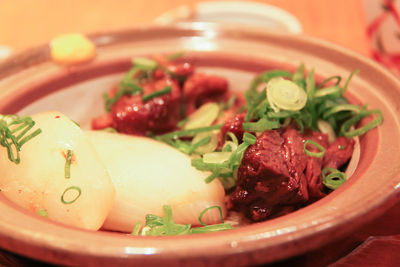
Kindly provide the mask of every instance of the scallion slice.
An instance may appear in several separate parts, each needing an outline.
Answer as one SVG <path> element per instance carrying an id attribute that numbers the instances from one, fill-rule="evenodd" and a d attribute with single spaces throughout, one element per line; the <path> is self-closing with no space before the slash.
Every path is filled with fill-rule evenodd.
<path id="1" fill-rule="evenodd" d="M 280 123 L 278 120 L 270 119 L 266 118 L 268 117 L 264 117 L 262 118 L 256 122 L 244 122 L 242 126 L 245 131 L 256 132 L 263 132 L 267 130 L 275 129 L 280 128 Z"/>
<path id="2" fill-rule="evenodd" d="M 48 213 L 45 209 L 41 209 L 37 211 L 37 214 L 42 217 L 48 218 Z"/>
<path id="3" fill-rule="evenodd" d="M 176 138 L 186 136 L 192 136 L 196 134 L 204 132 L 208 132 L 219 129 L 222 127 L 222 124 L 216 124 L 218 125 L 214 125 L 206 127 L 192 128 L 194 129 L 181 130 L 172 132 L 162 135 L 156 136 L 156 139 L 162 140 L 168 138 Z"/>
<path id="4" fill-rule="evenodd" d="M 206 212 L 212 209 L 218 209 L 219 211 L 220 216 L 221 220 L 221 223 L 224 223 L 222 212 L 222 210 L 220 206 L 213 206 L 209 207 L 203 210 L 200 214 L 198 219 L 200 223 L 204 226 L 207 226 L 207 224 L 202 221 L 202 218 Z"/>
<path id="5" fill-rule="evenodd" d="M 380 124 L 381 124 L 383 120 L 383 116 L 381 111 L 376 109 L 367 111 L 366 112 L 365 107 L 360 112 L 360 113 L 344 122 L 341 127 L 341 133 L 348 138 L 354 137 L 355 136 L 359 136 L 376 127 Z M 364 118 L 371 115 L 376 115 L 376 117 L 371 121 L 359 128 L 352 130 L 350 130 L 352 126 L 356 124 L 362 120 Z"/>
<path id="6" fill-rule="evenodd" d="M 131 233 L 131 235 L 136 235 L 136 236 L 140 235 L 141 227 L 142 229 L 142 223 L 140 222 L 136 222 L 134 225 L 133 229 Z"/>
<path id="7" fill-rule="evenodd" d="M 80 187 L 76 186 L 70 186 L 64 191 L 61 197 L 61 202 L 64 204 L 71 204 L 75 202 L 81 195 L 82 191 L 81 191 Z M 65 200 L 65 194 L 71 191 L 75 191 L 77 192 L 75 197 L 74 197 L 70 200 Z"/>
<path id="8" fill-rule="evenodd" d="M 333 168 L 327 167 L 322 170 L 321 174 L 322 178 L 322 183 L 327 187 L 333 190 L 335 190 L 341 186 L 346 180 L 346 175 L 345 173 Z"/>
<path id="9" fill-rule="evenodd" d="M 72 156 L 73 155 L 73 151 L 71 150 L 67 150 L 66 160 L 64 170 L 66 180 L 67 178 L 68 180 L 71 176 L 70 172 Z"/>
<path id="10" fill-rule="evenodd" d="M 303 89 L 295 83 L 289 80 L 286 80 L 282 78 L 274 78 L 269 81 L 267 85 L 267 97 L 270 104 L 273 109 L 277 112 L 281 109 L 286 110 L 290 110 L 295 111 L 300 110 L 306 105 L 307 99 L 307 95 Z"/>
<path id="11" fill-rule="evenodd" d="M 166 87 L 162 89 L 149 94 L 144 96 L 142 96 L 142 101 L 145 102 L 146 102 L 154 98 L 161 96 L 165 94 L 167 94 L 171 92 L 172 88 L 171 86 L 166 86 Z"/>
<path id="12" fill-rule="evenodd" d="M 31 117 L 26 116 L 24 117 L 20 117 L 17 115 L 0 115 L 0 145 L 6 148 L 9 160 L 16 164 L 20 164 L 20 151 L 22 146 L 27 142 L 42 132 L 40 128 L 30 133 L 28 132 L 34 127 L 35 123 Z"/>
<path id="13" fill-rule="evenodd" d="M 319 144 L 311 140 L 306 140 L 304 143 L 304 150 L 305 154 L 312 157 L 321 158 L 323 157 L 325 152 L 325 148 Z M 308 149 L 307 147 L 308 145 L 312 145 L 320 151 L 318 152 L 314 152 Z"/>
<path id="14" fill-rule="evenodd" d="M 220 110 L 219 106 L 218 104 L 214 102 L 210 102 L 205 104 L 200 107 L 193 113 L 189 115 L 183 127 L 183 129 L 190 129 L 210 126 L 217 118 L 219 114 Z"/>
<path id="15" fill-rule="evenodd" d="M 141 57 L 135 57 L 137 58 L 133 58 L 132 61 L 133 65 L 137 68 L 146 71 L 152 71 L 157 68 L 158 64 L 155 60 L 149 58 Z"/>

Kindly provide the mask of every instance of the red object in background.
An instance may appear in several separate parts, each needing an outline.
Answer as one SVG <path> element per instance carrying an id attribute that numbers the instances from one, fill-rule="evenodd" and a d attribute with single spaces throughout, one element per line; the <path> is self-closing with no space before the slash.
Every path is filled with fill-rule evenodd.
<path id="1" fill-rule="evenodd" d="M 381 37 L 378 33 L 383 24 L 389 17 L 393 17 L 398 27 L 397 38 L 400 39 L 400 17 L 399 13 L 394 4 L 392 0 L 383 0 L 383 12 L 368 26 L 367 33 L 370 40 L 376 42 L 372 49 L 372 57 L 376 60 L 384 65 L 393 71 L 398 75 L 400 75 L 400 53 L 395 53 L 387 51 L 384 46 Z"/>

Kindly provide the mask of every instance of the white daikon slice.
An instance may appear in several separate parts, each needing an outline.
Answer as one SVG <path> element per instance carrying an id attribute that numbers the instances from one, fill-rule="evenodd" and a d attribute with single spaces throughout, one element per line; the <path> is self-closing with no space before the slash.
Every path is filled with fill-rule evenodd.
<path id="1" fill-rule="evenodd" d="M 175 223 L 199 225 L 198 217 L 203 210 L 212 206 L 220 206 L 225 217 L 226 211 L 224 200 L 225 195 L 224 188 L 216 178 L 212 183 L 206 184 L 204 180 L 209 174 L 198 170 L 191 166 L 191 162 L 188 156 L 165 144 L 149 138 L 130 136 L 114 133 L 87 131 L 88 139 L 92 142 L 107 168 L 116 190 L 116 199 L 113 207 L 103 227 L 105 229 L 130 232 L 136 222 L 144 223 L 146 214 L 151 214 L 162 216 L 162 205 L 171 205 Z M 201 218 L 205 223 L 210 224 L 220 223 L 221 220 L 219 209 L 211 209 Z"/>
<path id="2" fill-rule="evenodd" d="M 82 131 L 76 124 L 64 115 L 58 112 L 44 112 L 31 117 L 37 123 L 30 131 L 40 128 L 42 132 L 24 144 L 20 152 L 20 164 L 15 164 L 8 159 L 6 148 L 0 146 L 0 167 L 1 171 L 0 180 L 1 193 L 6 197 L 20 206 L 36 213 L 47 216 L 49 219 L 80 228 L 95 230 L 99 229 L 103 223 L 113 203 L 115 191 L 106 169 L 102 163 L 95 150 Z M 69 150 L 71 158 L 69 174 L 70 178 L 66 177 L 66 167 Z"/>

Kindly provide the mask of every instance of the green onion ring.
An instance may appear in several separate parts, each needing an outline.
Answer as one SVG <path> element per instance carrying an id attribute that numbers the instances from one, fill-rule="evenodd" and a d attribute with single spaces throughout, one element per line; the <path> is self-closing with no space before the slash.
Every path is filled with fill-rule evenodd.
<path id="1" fill-rule="evenodd" d="M 323 169 L 321 173 L 322 179 L 322 183 L 327 187 L 330 189 L 335 190 L 341 186 L 346 180 L 346 175 L 345 173 L 333 168 L 327 167 Z"/>
<path id="2" fill-rule="evenodd" d="M 304 151 L 307 155 L 312 157 L 321 158 L 323 157 L 325 152 L 325 148 L 319 144 L 311 140 L 306 140 L 304 144 Z M 313 152 L 307 149 L 307 145 L 312 145 L 316 147 L 320 152 Z"/>
<path id="3" fill-rule="evenodd" d="M 330 95 L 339 94 L 341 95 L 342 94 L 342 90 L 339 86 L 335 85 L 333 86 L 320 89 L 315 92 L 314 97 L 317 98 L 325 97 Z"/>
<path id="4" fill-rule="evenodd" d="M 360 108 L 358 105 L 350 104 L 344 104 L 342 105 L 334 106 L 322 114 L 322 118 L 325 119 L 332 115 L 342 111 L 349 111 L 353 112 L 358 113 L 360 112 Z"/>
<path id="5" fill-rule="evenodd" d="M 361 135 L 374 128 L 381 124 L 383 120 L 383 116 L 381 111 L 377 109 L 366 111 L 362 111 L 357 115 L 344 122 L 341 127 L 341 132 L 345 137 L 350 138 L 352 137 Z M 358 129 L 350 130 L 351 127 L 363 119 L 363 118 L 374 114 L 378 116 L 373 120 L 359 128 Z"/>
<path id="6" fill-rule="evenodd" d="M 81 189 L 79 187 L 75 186 L 71 186 L 66 189 L 65 190 L 62 195 L 61 198 L 61 202 L 64 204 L 71 204 L 75 202 L 81 195 Z M 75 197 L 76 198 L 70 201 L 65 201 L 64 196 L 66 192 L 70 191 L 71 190 L 76 190 L 78 193 L 79 194 Z"/>
<path id="7" fill-rule="evenodd" d="M 166 87 L 162 89 L 149 94 L 144 96 L 142 96 L 142 101 L 145 102 L 146 102 L 154 98 L 161 96 L 165 94 L 167 94 L 171 92 L 172 88 L 171 86 L 166 86 Z"/>
<path id="8" fill-rule="evenodd" d="M 209 207 L 203 210 L 200 214 L 198 218 L 199 222 L 204 226 L 207 226 L 207 224 L 202 221 L 202 218 L 206 212 L 212 209 L 216 208 L 218 209 L 220 213 L 221 223 L 224 223 L 222 212 L 222 210 L 220 206 L 212 206 L 210 207 Z"/>
<path id="9" fill-rule="evenodd" d="M 335 79 L 337 80 L 335 84 L 335 85 L 339 85 L 342 78 L 340 77 L 342 76 L 332 76 L 326 79 L 320 84 L 319 84 L 318 88 L 323 88 L 324 85 L 330 81 Z"/>

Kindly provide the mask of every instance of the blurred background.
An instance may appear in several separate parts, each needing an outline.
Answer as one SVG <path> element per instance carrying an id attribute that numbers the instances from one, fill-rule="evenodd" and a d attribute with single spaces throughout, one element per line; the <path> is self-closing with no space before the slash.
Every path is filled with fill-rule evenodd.
<path id="1" fill-rule="evenodd" d="M 57 35 L 74 32 L 93 33 L 141 26 L 154 23 L 162 25 L 183 21 L 208 21 L 222 23 L 244 24 L 250 27 L 260 27 L 270 30 L 310 36 L 322 39 L 347 48 L 355 52 L 374 59 L 384 65 L 396 74 L 400 75 L 400 0 L 270 0 L 234 1 L 164 0 L 95 0 L 0 0 L 0 61 L 11 55 L 27 48 L 48 42 Z M 340 258 L 372 235 L 390 236 L 383 242 L 372 246 L 364 245 L 365 255 L 374 255 L 383 258 L 392 254 L 393 250 L 400 248 L 400 238 L 395 227 L 398 223 L 392 223 L 400 217 L 400 209 L 393 209 L 379 220 L 365 227 L 345 242 L 334 244 L 336 248 L 325 247 L 285 262 L 289 266 L 311 266 L 315 258 L 325 258 L 324 262 L 329 263 Z M 16 257 L 0 251 L 0 263 L 5 260 L 12 266 L 33 266 L 34 262 Z M 400 266 L 400 256 L 392 259 L 393 266 Z M 352 266 L 344 264 L 334 266 Z M 43 266 L 40 262 L 34 266 Z M 361 257 L 368 261 L 361 253 Z"/>
<path id="2" fill-rule="evenodd" d="M 386 0 L 300 0 L 296 1 L 290 0 L 219 1 L 179 0 L 153 0 L 149 1 L 133 0 L 100 0 L 96 1 L 86 0 L 71 0 L 67 1 L 55 0 L 0 0 L 0 58 L 4 58 L 12 53 L 49 41 L 55 36 L 64 33 L 74 32 L 91 33 L 127 28 L 151 23 L 166 24 L 184 20 L 211 21 L 222 23 L 238 23 L 261 27 L 282 32 L 286 31 L 320 38 L 348 48 L 366 56 L 373 57 L 393 69 L 397 69 L 400 61 L 396 54 L 400 53 L 400 20 L 395 9 L 399 10 L 400 1 Z M 395 57 L 386 57 L 387 53 Z M 372 24 L 373 29 L 367 34 Z"/>

